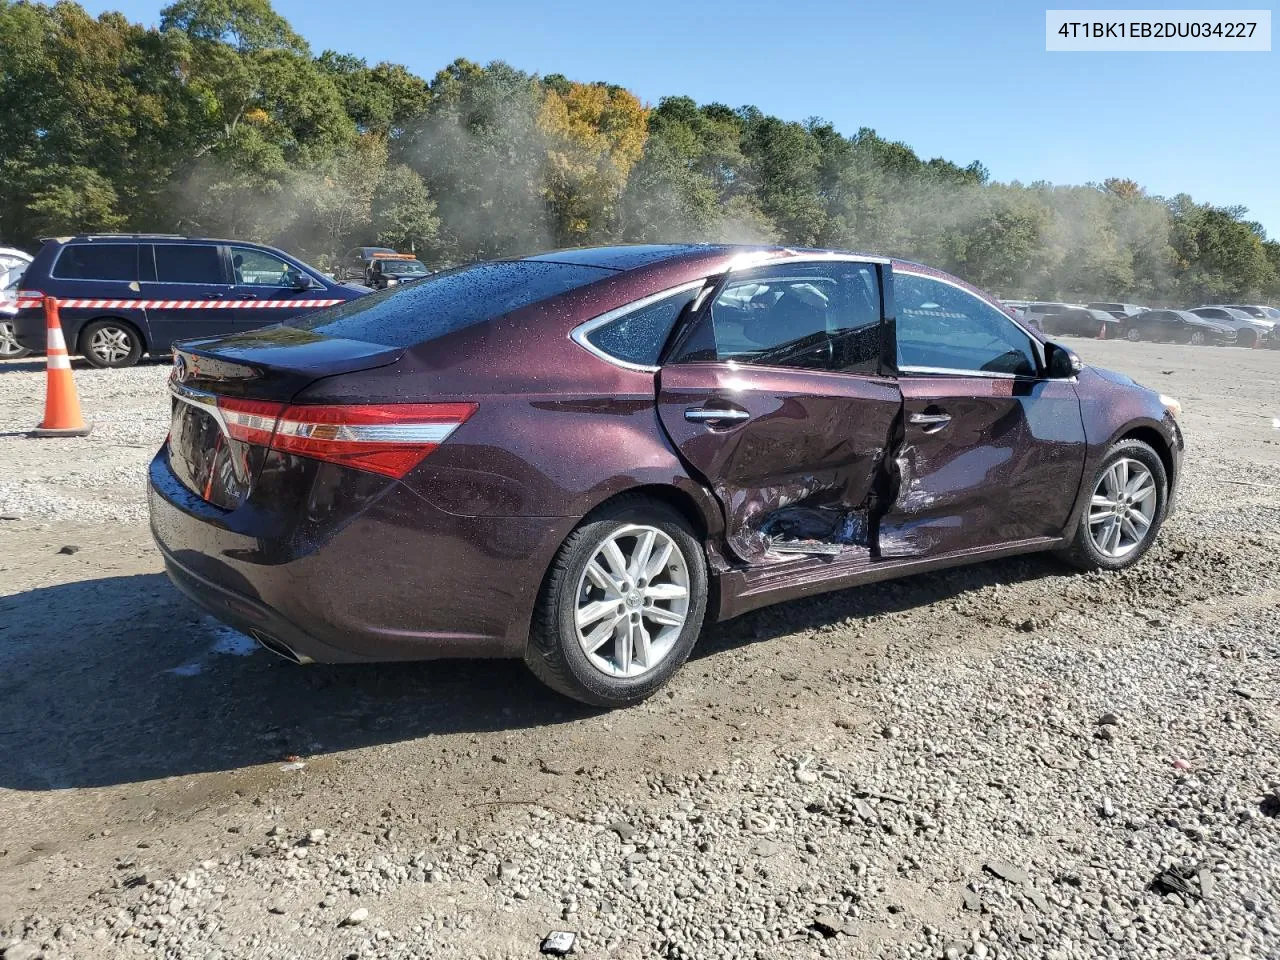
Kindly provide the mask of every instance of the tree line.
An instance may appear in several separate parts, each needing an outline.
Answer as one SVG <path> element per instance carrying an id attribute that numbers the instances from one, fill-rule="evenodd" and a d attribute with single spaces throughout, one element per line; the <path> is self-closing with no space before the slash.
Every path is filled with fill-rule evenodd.
<path id="1" fill-rule="evenodd" d="M 94 18 L 75 2 L 45 4 L 0 0 L 0 239 L 30 247 L 41 237 L 89 231 L 152 231 L 227 236 L 276 244 L 325 267 L 350 246 L 373 243 L 414 251 L 432 266 L 523 254 L 553 247 L 617 241 L 737 241 L 845 248 L 923 260 L 1004 295 L 1043 299 L 1111 299 L 1156 304 L 1280 300 L 1280 246 L 1239 207 L 1214 207 L 1186 196 L 1156 197 L 1125 177 L 1079 186 L 992 182 L 983 164 L 921 159 L 910 147 L 865 128 L 846 136 L 824 121 L 787 122 L 750 106 L 736 108 L 672 95 L 649 107 L 619 85 L 529 74 L 506 64 L 456 60 L 428 80 L 399 65 L 325 51 L 318 55 L 267 0 L 179 0 L 162 11 L 159 29 L 145 28 L 114 12 Z"/>

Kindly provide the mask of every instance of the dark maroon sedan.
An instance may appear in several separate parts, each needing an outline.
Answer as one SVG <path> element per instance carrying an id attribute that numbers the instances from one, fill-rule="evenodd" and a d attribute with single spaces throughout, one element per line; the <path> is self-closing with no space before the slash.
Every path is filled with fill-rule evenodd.
<path id="1" fill-rule="evenodd" d="M 704 624 L 771 603 L 927 570 L 1017 553 L 1056 551 L 1082 569 L 1119 569 L 1147 552 L 1172 504 L 1183 447 L 1175 402 L 1114 373 L 1083 366 L 1074 353 L 1023 328 L 985 294 L 946 274 L 912 263 L 827 251 L 667 245 L 568 250 L 459 269 L 256 332 L 184 344 L 174 357 L 172 434 L 149 468 L 152 526 L 173 582 L 217 615 L 293 661 L 357 661 L 486 656 L 521 657 L 551 687 L 589 703 L 614 707 L 637 702 L 657 690 L 688 656 Z"/>

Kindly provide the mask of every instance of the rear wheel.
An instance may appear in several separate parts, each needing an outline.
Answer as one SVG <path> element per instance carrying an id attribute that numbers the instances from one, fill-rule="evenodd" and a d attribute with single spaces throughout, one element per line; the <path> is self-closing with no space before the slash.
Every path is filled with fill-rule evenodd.
<path id="1" fill-rule="evenodd" d="M 1136 563 L 1151 547 L 1165 518 L 1168 492 L 1168 482 L 1163 463 L 1156 451 L 1141 441 L 1128 440 L 1115 444 L 1093 476 L 1090 499 L 1085 502 L 1073 542 L 1062 554 L 1067 561 L 1084 570 L 1119 570 Z"/>
<path id="2" fill-rule="evenodd" d="M 91 366 L 102 368 L 120 368 L 135 365 L 143 354 L 143 344 L 140 334 L 130 324 L 113 320 L 102 320 L 89 323 L 81 333 L 79 351 Z"/>
<path id="3" fill-rule="evenodd" d="M 661 688 L 687 658 L 701 630 L 706 607 L 707 573 L 702 547 L 687 521 L 669 506 L 640 496 L 616 500 L 588 516 L 562 545 L 543 586 L 525 659 L 534 674 L 554 690 L 590 705 L 613 708 L 637 704 Z"/>
<path id="4" fill-rule="evenodd" d="M 21 346 L 16 339 L 15 324 L 11 321 L 1 321 L 0 326 L 0 359 L 16 359 L 28 356 L 32 351 Z"/>
<path id="5" fill-rule="evenodd" d="M 1142 340 L 1142 332 L 1135 326 L 1130 326 L 1125 333 L 1126 339 L 1132 342 L 1138 342 Z"/>

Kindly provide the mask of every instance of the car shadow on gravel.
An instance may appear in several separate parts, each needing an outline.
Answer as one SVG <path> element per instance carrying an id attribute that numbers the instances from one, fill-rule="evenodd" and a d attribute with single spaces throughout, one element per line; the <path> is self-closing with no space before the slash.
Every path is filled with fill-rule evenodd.
<path id="1" fill-rule="evenodd" d="M 0 598 L 0 784 L 0 789 L 33 790 L 104 786 L 277 762 L 291 755 L 316 755 L 449 733 L 516 729 L 564 722 L 593 713 L 542 688 L 518 661 L 438 661 L 421 663 L 298 667 L 250 645 L 247 638 L 222 626 L 179 596 L 161 573 L 72 582 Z"/>
<path id="2" fill-rule="evenodd" d="M 106 786 L 283 761 L 293 755 L 317 755 L 444 734 L 511 730 L 569 722 L 598 712 L 550 693 L 532 678 L 520 661 L 485 660 L 299 667 L 276 658 L 203 613 L 177 594 L 162 574 L 147 574 L 71 582 L 0 598 L 0 758 L 0 789 L 33 790 Z M 1062 566 L 1039 555 L 992 562 L 846 590 L 774 606 L 707 629 L 694 653 L 699 659 L 752 642 L 932 604 L 984 586 L 1028 581 L 1062 572 Z"/>

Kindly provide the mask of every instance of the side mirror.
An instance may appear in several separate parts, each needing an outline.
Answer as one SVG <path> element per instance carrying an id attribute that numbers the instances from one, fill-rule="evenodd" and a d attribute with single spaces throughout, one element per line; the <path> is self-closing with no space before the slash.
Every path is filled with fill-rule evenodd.
<path id="1" fill-rule="evenodd" d="M 1070 379 L 1078 375 L 1084 368 L 1083 361 L 1074 351 L 1055 342 L 1047 342 L 1045 345 L 1047 376 L 1052 379 Z"/>
<path id="2" fill-rule="evenodd" d="M 290 272 L 290 279 L 294 288 L 301 291 L 312 289 L 317 285 L 313 278 L 301 271 L 295 270 Z"/>

